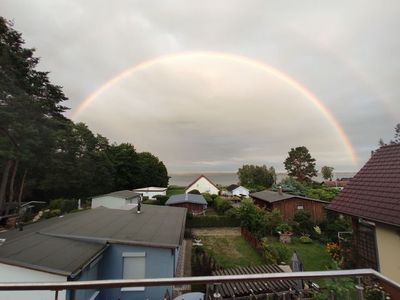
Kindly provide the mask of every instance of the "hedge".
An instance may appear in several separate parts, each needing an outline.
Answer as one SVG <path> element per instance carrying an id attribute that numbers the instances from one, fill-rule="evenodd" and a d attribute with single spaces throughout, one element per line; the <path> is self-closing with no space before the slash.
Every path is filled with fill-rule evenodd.
<path id="1" fill-rule="evenodd" d="M 191 218 L 191 219 L 187 218 L 186 221 L 186 227 L 191 228 L 213 227 L 239 227 L 240 225 L 240 220 L 225 216 L 218 216 L 213 215 L 209 216 L 200 216 Z"/>

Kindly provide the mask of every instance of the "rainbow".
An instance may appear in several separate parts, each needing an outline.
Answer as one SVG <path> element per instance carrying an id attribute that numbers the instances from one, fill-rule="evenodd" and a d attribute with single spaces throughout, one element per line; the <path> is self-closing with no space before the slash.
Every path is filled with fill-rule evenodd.
<path id="1" fill-rule="evenodd" d="M 267 64 L 243 56 L 225 53 L 215 52 L 185 52 L 181 53 L 173 54 L 158 57 L 143 62 L 123 71 L 109 80 L 99 88 L 97 89 L 81 102 L 77 108 L 72 113 L 73 119 L 101 94 L 119 81 L 135 73 L 160 63 L 164 62 L 168 62 L 180 59 L 196 59 L 207 58 L 218 59 L 236 63 L 243 64 L 259 69 L 277 78 L 296 90 L 310 101 L 323 114 L 326 119 L 333 127 L 340 137 L 352 159 L 353 163 L 357 166 L 358 160 L 356 152 L 348 136 L 337 120 L 320 99 L 319 99 L 306 87 L 288 75 Z"/>

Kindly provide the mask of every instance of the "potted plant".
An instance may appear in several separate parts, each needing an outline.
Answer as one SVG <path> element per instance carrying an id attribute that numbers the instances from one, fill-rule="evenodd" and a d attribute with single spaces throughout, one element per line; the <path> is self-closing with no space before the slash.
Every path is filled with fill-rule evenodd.
<path id="1" fill-rule="evenodd" d="M 285 223 L 280 223 L 282 224 L 278 225 L 276 229 L 280 237 L 280 241 L 283 243 L 291 243 L 291 236 L 293 235 L 292 228 L 289 224 Z"/>

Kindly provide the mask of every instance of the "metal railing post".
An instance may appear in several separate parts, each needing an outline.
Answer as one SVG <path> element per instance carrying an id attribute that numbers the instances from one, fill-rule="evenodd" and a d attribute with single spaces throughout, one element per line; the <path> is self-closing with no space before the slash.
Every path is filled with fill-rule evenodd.
<path id="1" fill-rule="evenodd" d="M 357 299 L 360 300 L 365 300 L 364 293 L 364 288 L 362 282 L 362 278 L 359 276 L 355 277 L 357 278 L 357 283 L 355 287 L 357 291 Z"/>
<path id="2" fill-rule="evenodd" d="M 213 300 L 222 300 L 222 297 L 220 293 L 219 292 L 219 287 L 220 283 L 215 283 L 214 285 Z"/>

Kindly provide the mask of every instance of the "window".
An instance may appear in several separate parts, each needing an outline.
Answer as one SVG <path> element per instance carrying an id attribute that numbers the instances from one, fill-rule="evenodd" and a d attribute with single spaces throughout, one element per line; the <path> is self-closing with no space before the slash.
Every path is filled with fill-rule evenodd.
<path id="1" fill-rule="evenodd" d="M 123 279 L 138 279 L 145 278 L 145 252 L 123 252 L 122 256 L 123 258 Z M 125 287 L 120 289 L 122 291 L 144 291 L 144 287 Z"/>
<path id="2" fill-rule="evenodd" d="M 297 208 L 297 210 L 304 210 L 304 206 L 302 205 L 298 205 Z"/>

